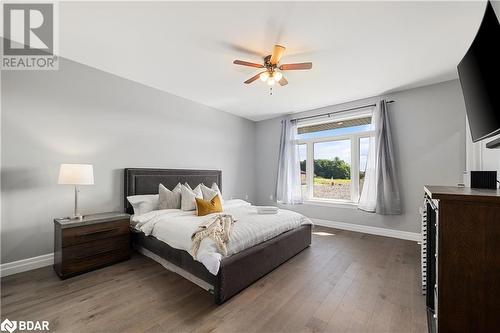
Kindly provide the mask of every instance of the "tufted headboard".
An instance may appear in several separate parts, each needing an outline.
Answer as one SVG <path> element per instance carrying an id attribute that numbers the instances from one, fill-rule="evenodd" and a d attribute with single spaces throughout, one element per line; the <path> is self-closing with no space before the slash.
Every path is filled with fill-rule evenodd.
<path id="1" fill-rule="evenodd" d="M 186 182 L 193 188 L 199 184 L 203 183 L 210 187 L 212 183 L 216 182 L 222 192 L 222 186 L 221 182 L 222 174 L 221 170 L 202 170 L 180 169 L 162 169 L 140 168 L 126 168 L 124 174 L 124 195 L 125 211 L 130 214 L 133 214 L 133 208 L 127 200 L 127 196 L 149 194 L 157 194 L 159 183 L 163 184 L 166 188 L 173 189 L 179 182 L 183 184 Z"/>

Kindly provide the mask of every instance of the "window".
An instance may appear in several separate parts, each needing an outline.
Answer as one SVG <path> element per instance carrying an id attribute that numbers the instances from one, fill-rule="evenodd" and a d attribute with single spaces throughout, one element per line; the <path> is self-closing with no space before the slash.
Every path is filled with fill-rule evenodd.
<path id="1" fill-rule="evenodd" d="M 351 144 L 350 140 L 335 140 L 337 141 L 316 142 L 313 147 L 314 159 L 313 197 L 324 199 L 351 200 Z"/>
<path id="2" fill-rule="evenodd" d="M 301 175 L 302 193 L 304 201 L 338 202 L 343 203 L 357 203 L 363 186 L 366 169 L 369 145 L 369 136 L 372 130 L 371 123 L 372 109 L 348 114 L 343 114 L 342 118 L 338 117 L 330 117 L 326 120 L 300 123 L 298 131 L 299 155 L 301 167 Z"/>

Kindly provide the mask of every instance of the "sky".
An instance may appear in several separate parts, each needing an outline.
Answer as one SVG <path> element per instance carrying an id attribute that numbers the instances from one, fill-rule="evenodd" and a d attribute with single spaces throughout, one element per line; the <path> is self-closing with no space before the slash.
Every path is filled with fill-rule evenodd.
<path id="1" fill-rule="evenodd" d="M 316 143 L 314 145 L 314 159 L 328 159 L 333 160 L 336 156 L 343 160 L 349 164 L 351 164 L 351 144 L 350 140 L 338 140 L 340 141 L 335 141 Z"/>

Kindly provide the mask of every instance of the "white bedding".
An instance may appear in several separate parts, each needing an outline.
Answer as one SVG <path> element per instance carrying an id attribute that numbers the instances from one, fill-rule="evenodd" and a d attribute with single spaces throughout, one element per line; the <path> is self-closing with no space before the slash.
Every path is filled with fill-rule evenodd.
<path id="1" fill-rule="evenodd" d="M 308 218 L 296 212 L 280 209 L 276 215 L 258 215 L 256 208 L 245 201 L 237 199 L 224 201 L 224 213 L 232 215 L 236 221 L 233 226 L 232 232 L 227 246 L 228 256 L 234 254 L 305 224 L 312 224 Z M 192 244 L 191 237 L 198 225 L 209 219 L 213 219 L 217 214 L 212 214 L 198 217 L 194 211 L 183 211 L 179 209 L 166 209 L 153 211 L 139 216 L 132 216 L 131 222 L 135 229 L 142 231 L 146 235 L 151 235 L 177 249 L 185 250 L 192 255 L 191 248 Z M 210 238 L 203 239 L 197 254 L 197 258 L 207 269 L 212 274 L 217 275 L 223 256 L 218 251 L 216 245 Z"/>

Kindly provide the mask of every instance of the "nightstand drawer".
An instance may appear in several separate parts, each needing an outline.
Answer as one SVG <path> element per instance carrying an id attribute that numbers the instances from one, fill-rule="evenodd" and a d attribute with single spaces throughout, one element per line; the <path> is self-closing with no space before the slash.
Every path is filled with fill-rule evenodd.
<path id="1" fill-rule="evenodd" d="M 105 239 L 122 235 L 129 235 L 129 219 L 125 220 L 94 224 L 83 226 L 65 229 L 62 230 L 62 247 L 67 247 L 72 245 L 81 244 L 101 239 Z"/>
<path id="2" fill-rule="evenodd" d="M 108 265 L 112 263 L 127 259 L 130 257 L 130 239 L 129 234 L 115 237 L 99 240 L 89 242 L 64 248 L 62 255 L 62 263 L 61 272 L 63 276 L 71 274 L 72 275 Z"/>
<path id="3" fill-rule="evenodd" d="M 130 246 L 130 236 L 128 235 L 124 235 L 93 241 L 64 248 L 62 258 L 63 256 L 63 260 L 85 260 L 88 258 L 92 257 L 119 249 L 123 249 L 128 250 Z"/>

